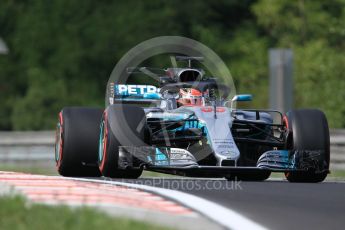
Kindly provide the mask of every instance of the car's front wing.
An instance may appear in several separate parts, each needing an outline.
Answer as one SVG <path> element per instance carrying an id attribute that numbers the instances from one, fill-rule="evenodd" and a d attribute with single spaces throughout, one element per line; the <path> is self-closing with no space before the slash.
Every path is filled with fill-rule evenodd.
<path id="1" fill-rule="evenodd" d="M 256 167 L 240 166 L 209 166 L 199 165 L 193 154 L 192 154 L 186 150 L 177 148 L 161 147 L 158 148 L 149 146 L 139 147 L 121 146 L 118 162 L 118 167 L 122 169 L 140 167 L 142 167 L 148 170 L 179 175 L 192 176 L 221 177 L 243 172 L 256 174 L 263 171 L 280 172 L 303 171 L 310 171 L 321 172 L 329 169 L 325 169 L 324 164 L 324 159 L 321 159 L 324 154 L 319 151 L 298 151 L 276 150 L 266 152 L 262 154 L 257 163 Z"/>

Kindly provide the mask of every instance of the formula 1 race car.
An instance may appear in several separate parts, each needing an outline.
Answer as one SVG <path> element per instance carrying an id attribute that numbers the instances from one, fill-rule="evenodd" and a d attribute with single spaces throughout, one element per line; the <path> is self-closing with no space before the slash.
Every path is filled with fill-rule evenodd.
<path id="1" fill-rule="evenodd" d="M 58 172 L 64 176 L 80 176 L 91 177 L 102 176 L 116 178 L 139 178 L 143 170 L 194 177 L 214 177 L 243 180 L 261 181 L 267 179 L 272 172 L 283 172 L 289 182 L 322 182 L 329 172 L 330 156 L 330 140 L 327 120 L 323 112 L 315 109 L 305 109 L 293 110 L 284 115 L 280 111 L 264 110 L 235 109 L 234 104 L 239 101 L 251 101 L 252 95 L 236 95 L 228 99 L 231 89 L 214 78 L 208 77 L 202 69 L 192 67 L 192 62 L 202 61 L 202 58 L 181 56 L 175 60 L 189 62 L 188 67 L 163 69 L 159 77 L 159 86 L 124 84 L 114 81 L 107 85 L 109 94 L 107 108 L 103 109 L 82 107 L 67 107 L 60 112 L 57 126 L 55 156 Z M 129 74 L 135 74 L 148 67 L 126 69 Z"/>

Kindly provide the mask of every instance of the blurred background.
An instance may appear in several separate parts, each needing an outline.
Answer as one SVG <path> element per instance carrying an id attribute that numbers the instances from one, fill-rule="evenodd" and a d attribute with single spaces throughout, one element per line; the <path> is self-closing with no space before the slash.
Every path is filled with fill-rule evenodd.
<path id="1" fill-rule="evenodd" d="M 104 95 L 106 83 L 113 68 L 119 59 L 131 48 L 141 42 L 157 36 L 170 35 L 184 36 L 200 41 L 212 49 L 225 61 L 234 78 L 238 93 L 252 93 L 254 97 L 251 107 L 267 108 L 269 104 L 269 91 L 268 48 L 291 48 L 294 53 L 294 107 L 312 107 L 321 109 L 327 114 L 331 128 L 345 128 L 345 0 L 301 0 L 221 0 L 217 1 L 153 0 L 148 1 L 124 0 L 77 1 L 63 0 L 48 1 L 44 0 L 2 0 L 0 4 L 0 36 L 3 41 L 0 57 L 0 130 L 54 130 L 57 112 L 64 106 L 75 105 L 104 106 Z"/>
<path id="2" fill-rule="evenodd" d="M 293 101 L 289 104 L 296 108 L 318 108 L 325 112 L 331 129 L 331 174 L 326 179 L 344 181 L 345 177 L 345 0 L 145 0 L 0 0 L 0 171 L 11 171 L 50 175 L 57 175 L 54 156 L 55 130 L 58 112 L 65 106 L 93 106 L 104 107 L 105 91 L 108 79 L 115 65 L 126 52 L 143 41 L 159 36 L 184 36 L 200 42 L 215 51 L 230 69 L 238 94 L 245 93 L 253 94 L 253 102 L 239 105 L 254 108 L 270 108 L 273 95 L 279 95 L 287 88 L 285 95 Z M 114 229 L 162 229 L 122 218 L 108 217 L 93 210 L 70 210 L 66 207 L 48 207 L 29 205 L 20 199 L 4 198 L 0 196 L 0 229 Z M 269 212 L 276 212 L 288 221 L 305 214 L 306 219 L 298 226 L 309 226 L 308 215 L 320 228 L 332 222 L 341 224 L 336 213 L 341 213 L 341 198 L 328 197 L 307 209 L 308 203 L 296 204 L 304 197 L 308 196 L 307 185 L 287 187 L 285 194 L 283 184 L 272 184 L 281 196 L 296 191 L 286 210 L 265 204 L 266 209 L 260 208 L 266 217 Z M 292 87 L 282 85 L 272 94 L 272 73 L 270 66 L 272 48 L 289 50 L 293 55 L 291 66 L 293 79 Z M 248 189 L 250 197 L 244 199 L 249 205 L 242 205 L 240 193 L 227 193 L 236 198 L 227 201 L 255 210 L 255 194 L 265 193 L 269 188 L 262 190 L 257 183 Z M 313 199 L 326 190 L 332 192 L 340 183 L 333 186 L 329 184 L 311 190 Z M 166 67 L 170 60 L 157 57 L 146 64 L 152 67 Z M 143 177 L 168 177 L 159 173 L 145 172 Z M 272 173 L 272 178 L 283 178 L 282 174 Z M 226 193 L 215 193 L 220 195 L 223 206 Z M 273 195 L 274 201 L 279 201 L 279 196 Z M 201 223 L 196 221 L 193 225 L 200 227 Z M 323 210 L 330 213 L 325 216 Z M 132 208 L 130 214 L 134 216 Z"/>
<path id="3" fill-rule="evenodd" d="M 295 108 L 318 108 L 326 112 L 331 129 L 345 128 L 345 0 L 326 1 L 322 0 L 222 0 L 215 1 L 155 0 L 146 1 L 126 0 L 72 1 L 68 0 L 0 0 L 0 130 L 5 131 L 42 130 L 54 130 L 57 116 L 62 107 L 73 105 L 104 106 L 104 94 L 107 81 L 114 66 L 123 55 L 134 46 L 150 38 L 167 35 L 184 36 L 199 41 L 215 51 L 223 60 L 231 71 L 238 93 L 252 93 L 255 99 L 248 106 L 256 108 L 269 108 L 269 74 L 268 53 L 270 48 L 285 48 L 293 50 L 293 104 Z M 7 133 L 2 133 L 0 141 L 8 145 L 7 153 L 13 150 L 13 140 L 19 140 L 24 143 L 35 143 L 30 139 L 26 141 L 15 133 L 11 136 Z M 51 147 L 54 140 L 53 132 L 40 132 L 38 139 Z M 345 131 L 340 143 L 345 144 Z M 161 63 L 151 63 L 160 68 Z M 22 151 L 29 151 L 27 147 Z"/>

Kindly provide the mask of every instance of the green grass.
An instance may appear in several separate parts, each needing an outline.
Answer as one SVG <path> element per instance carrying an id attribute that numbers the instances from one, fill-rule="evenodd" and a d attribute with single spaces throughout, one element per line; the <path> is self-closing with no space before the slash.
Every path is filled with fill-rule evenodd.
<path id="1" fill-rule="evenodd" d="M 33 166 L 23 165 L 19 165 L 21 166 L 16 165 L 4 164 L 0 164 L 0 171 L 8 171 L 19 172 L 35 174 L 46 175 L 58 175 L 58 173 L 55 167 L 47 167 L 37 166 L 31 165 Z M 179 177 L 175 175 L 174 175 L 159 173 L 158 172 L 144 171 L 141 177 Z"/>
<path id="2" fill-rule="evenodd" d="M 0 171 L 6 171 L 19 172 L 35 174 L 46 175 L 58 175 L 57 171 L 55 167 L 50 167 L 38 165 L 25 165 L 7 164 L 0 164 Z"/>
<path id="3" fill-rule="evenodd" d="M 270 178 L 277 179 L 284 179 L 285 177 L 283 173 L 271 173 Z"/>
<path id="4" fill-rule="evenodd" d="M 72 209 L 66 206 L 52 206 L 33 204 L 27 204 L 23 198 L 19 197 L 0 197 L 0 229 L 23 230 L 59 230 L 63 229 L 67 230 L 71 229 L 76 230 L 95 230 L 100 229 L 104 230 L 111 229 L 119 229 L 123 230 L 138 229 L 142 230 L 157 229 L 165 229 L 167 228 L 157 226 L 142 222 L 123 218 L 113 218 L 99 211 L 96 211 L 90 208 L 85 207 Z"/>
<path id="5" fill-rule="evenodd" d="M 329 173 L 326 179 L 327 180 L 345 180 L 345 170 L 332 170 L 330 174 Z M 272 173 L 270 177 L 270 178 L 279 179 L 285 179 L 285 177 L 283 173 Z"/>
<path id="6" fill-rule="evenodd" d="M 336 179 L 345 180 L 345 170 L 332 170 L 330 174 L 329 174 L 327 178 L 330 179 Z"/>
<path id="7" fill-rule="evenodd" d="M 181 177 L 182 179 L 182 176 L 175 175 L 169 174 L 160 173 L 156 172 L 148 171 L 143 171 L 143 173 L 141 177 L 164 177 L 166 178 L 173 177 L 177 178 L 175 177 Z"/>
<path id="8" fill-rule="evenodd" d="M 58 175 L 58 174 L 55 167 L 30 166 L 24 165 L 21 166 L 15 165 L 0 164 L 0 171 L 9 171 L 20 172 L 36 174 L 47 175 Z M 331 174 L 328 175 L 327 179 L 332 180 L 345 180 L 345 170 L 333 170 L 332 169 Z M 167 178 L 172 177 L 178 177 L 180 176 L 174 175 L 166 174 L 155 172 L 148 171 L 144 171 L 141 177 L 163 177 Z M 281 179 L 285 178 L 283 173 L 272 173 L 270 177 L 270 178 Z"/>

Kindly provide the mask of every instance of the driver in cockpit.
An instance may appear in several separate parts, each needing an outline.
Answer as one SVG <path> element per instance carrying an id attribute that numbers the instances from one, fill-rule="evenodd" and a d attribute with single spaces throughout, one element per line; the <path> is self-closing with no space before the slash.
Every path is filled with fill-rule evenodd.
<path id="1" fill-rule="evenodd" d="M 178 107 L 183 106 L 200 106 L 204 105 L 204 100 L 202 96 L 203 96 L 201 92 L 199 90 L 191 88 L 182 88 L 184 89 L 180 89 L 179 95 L 179 99 L 177 101 L 177 105 Z"/>

